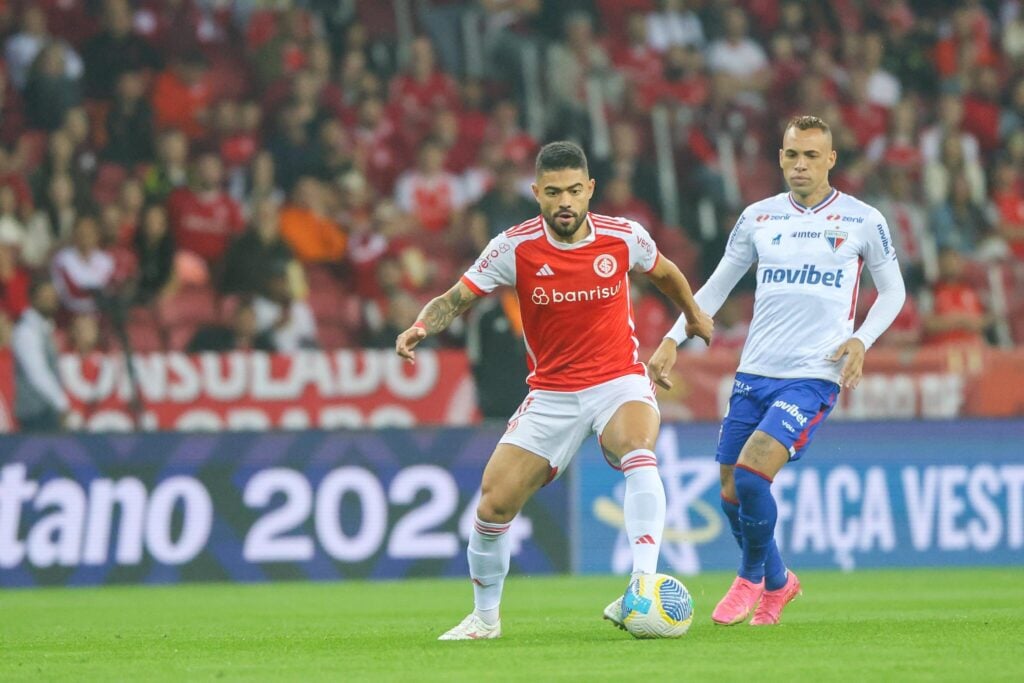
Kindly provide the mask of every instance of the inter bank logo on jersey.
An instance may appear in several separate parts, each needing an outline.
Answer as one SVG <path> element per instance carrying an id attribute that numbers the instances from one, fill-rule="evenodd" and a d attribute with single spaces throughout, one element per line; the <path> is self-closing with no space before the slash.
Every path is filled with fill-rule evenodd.
<path id="1" fill-rule="evenodd" d="M 833 252 L 836 252 L 848 238 L 848 233 L 844 231 L 832 230 L 825 230 L 824 233 L 825 238 L 829 244 Z"/>

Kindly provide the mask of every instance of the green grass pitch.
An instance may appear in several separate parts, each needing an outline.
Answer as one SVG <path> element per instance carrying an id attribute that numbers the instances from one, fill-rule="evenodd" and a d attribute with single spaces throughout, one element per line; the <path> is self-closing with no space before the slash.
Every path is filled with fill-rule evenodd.
<path id="1" fill-rule="evenodd" d="M 801 573 L 805 594 L 788 607 L 783 624 L 774 628 L 714 627 L 708 614 L 732 578 L 720 573 L 684 579 L 696 601 L 696 618 L 688 634 L 679 640 L 638 641 L 600 620 L 601 609 L 625 587 L 624 577 L 512 577 L 506 584 L 502 640 L 481 642 L 436 642 L 437 635 L 459 621 L 471 606 L 471 590 L 466 580 L 413 580 L 403 581 L 13 590 L 0 591 L 0 681 L 278 680 L 311 681 L 715 681 L 971 681 L 1024 681 L 1024 569 L 1008 568 Z"/>

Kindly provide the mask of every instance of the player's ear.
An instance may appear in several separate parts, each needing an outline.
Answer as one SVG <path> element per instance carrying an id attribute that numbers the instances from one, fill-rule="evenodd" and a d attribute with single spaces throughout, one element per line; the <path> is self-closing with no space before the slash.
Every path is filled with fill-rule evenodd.
<path id="1" fill-rule="evenodd" d="M 536 200 L 539 202 L 540 198 L 540 191 L 538 185 L 535 183 L 531 183 L 531 189 Z"/>
<path id="2" fill-rule="evenodd" d="M 829 165 L 828 167 L 830 171 L 835 166 L 837 159 L 837 153 L 834 149 L 830 152 L 829 159 Z"/>
<path id="3" fill-rule="evenodd" d="M 593 196 L 596 185 L 596 180 L 590 177 L 588 185 L 589 189 L 588 194 L 588 198 Z"/>

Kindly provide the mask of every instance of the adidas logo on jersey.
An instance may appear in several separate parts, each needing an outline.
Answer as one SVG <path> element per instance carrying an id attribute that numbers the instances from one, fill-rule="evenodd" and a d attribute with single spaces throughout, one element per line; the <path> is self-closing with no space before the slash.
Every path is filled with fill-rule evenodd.
<path id="1" fill-rule="evenodd" d="M 536 275 L 540 277 L 545 276 L 552 276 L 555 274 L 553 270 L 549 265 L 545 263 L 537 272 Z"/>

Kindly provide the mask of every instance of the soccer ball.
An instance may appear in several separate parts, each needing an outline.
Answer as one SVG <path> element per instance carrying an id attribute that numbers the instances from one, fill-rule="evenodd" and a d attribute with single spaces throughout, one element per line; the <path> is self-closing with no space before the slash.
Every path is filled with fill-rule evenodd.
<path id="1" fill-rule="evenodd" d="M 672 576 L 661 574 L 637 576 L 631 580 L 623 596 L 621 617 L 626 630 L 635 637 L 640 639 L 680 637 L 688 631 L 693 617 L 693 600 L 685 586 Z"/>

